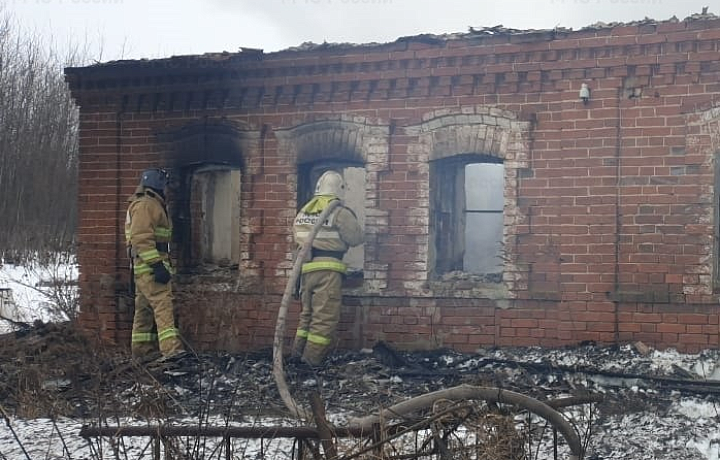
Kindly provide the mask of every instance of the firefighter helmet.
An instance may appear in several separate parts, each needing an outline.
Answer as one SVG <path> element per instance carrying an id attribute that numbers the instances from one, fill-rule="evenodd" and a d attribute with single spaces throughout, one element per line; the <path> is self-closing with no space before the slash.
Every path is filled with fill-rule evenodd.
<path id="1" fill-rule="evenodd" d="M 167 184 L 167 180 L 168 178 L 167 173 L 164 169 L 158 168 L 146 169 L 148 170 L 143 171 L 141 178 L 141 184 L 143 187 L 147 187 L 160 192 L 164 191 Z"/>
<path id="2" fill-rule="evenodd" d="M 342 198 L 344 194 L 345 187 L 345 183 L 341 174 L 335 171 L 329 170 L 322 174 L 322 176 L 318 179 L 315 190 L 315 195 L 333 195 Z"/>

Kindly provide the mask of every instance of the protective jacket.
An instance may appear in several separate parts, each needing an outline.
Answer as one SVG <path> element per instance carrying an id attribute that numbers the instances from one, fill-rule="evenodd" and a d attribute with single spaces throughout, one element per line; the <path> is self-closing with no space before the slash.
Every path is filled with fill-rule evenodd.
<path id="1" fill-rule="evenodd" d="M 128 199 L 129 203 L 126 217 L 125 230 L 126 241 L 134 266 L 134 274 L 139 275 L 152 272 L 151 265 L 161 260 L 169 268 L 169 244 L 172 234 L 172 225 L 167 212 L 165 201 L 161 195 L 149 188 L 139 186 L 134 194 Z"/>
<path id="2" fill-rule="evenodd" d="M 350 247 L 357 246 L 363 242 L 363 231 L 353 211 L 341 204 L 334 209 L 322 225 L 313 242 L 313 251 L 309 256 L 310 260 L 318 258 L 323 260 L 311 260 L 303 264 L 302 273 L 307 273 L 320 270 L 330 270 L 345 273 L 347 268 L 341 261 L 344 254 Z M 306 204 L 296 216 L 293 227 L 294 241 L 300 246 L 306 241 L 321 212 L 333 201 L 339 198 L 332 196 L 317 196 L 307 204 Z"/>

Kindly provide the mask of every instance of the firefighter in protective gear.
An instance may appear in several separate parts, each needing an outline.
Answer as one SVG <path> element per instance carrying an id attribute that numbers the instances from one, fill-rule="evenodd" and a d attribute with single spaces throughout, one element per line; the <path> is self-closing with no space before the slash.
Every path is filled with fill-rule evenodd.
<path id="1" fill-rule="evenodd" d="M 180 355 L 185 352 L 174 317 L 169 250 L 172 228 L 165 202 L 165 190 L 167 182 L 167 173 L 161 169 L 148 169 L 142 173 L 140 183 L 135 192 L 129 199 L 125 225 L 125 233 L 128 253 L 132 261 L 135 285 L 135 308 L 131 344 L 132 355 L 136 358 L 146 358 L 155 353 L 158 348 L 164 358 Z"/>
<path id="2" fill-rule="evenodd" d="M 301 298 L 302 308 L 292 353 L 294 358 L 298 358 L 312 366 L 319 366 L 329 351 L 335 336 L 341 308 L 341 282 L 347 268 L 342 261 L 345 252 L 351 247 L 363 244 L 363 231 L 353 211 L 342 204 L 334 209 L 321 227 L 313 242 L 310 259 L 302 265 Z M 341 175 L 334 171 L 326 171 L 318 180 L 313 198 L 303 206 L 294 221 L 293 233 L 296 244 L 301 245 L 306 241 L 321 212 L 334 200 L 341 200 L 344 194 L 345 184 Z"/>

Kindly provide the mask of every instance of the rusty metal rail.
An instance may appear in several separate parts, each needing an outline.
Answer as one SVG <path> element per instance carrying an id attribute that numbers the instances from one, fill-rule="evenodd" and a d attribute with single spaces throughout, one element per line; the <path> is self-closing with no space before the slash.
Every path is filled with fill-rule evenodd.
<path id="1" fill-rule="evenodd" d="M 262 439 L 285 438 L 310 439 L 321 439 L 317 427 L 305 426 L 296 427 L 278 426 L 250 427 L 189 426 L 165 425 L 130 426 L 98 426 L 84 425 L 81 429 L 79 435 L 84 438 L 97 437 L 158 437 L 195 436 L 204 437 Z M 600 402 L 604 397 L 599 394 L 588 394 L 579 396 L 567 397 L 548 401 L 547 404 L 552 407 L 557 408 Z M 373 436 L 374 431 L 355 427 L 331 427 L 332 435 L 339 438 Z M 386 427 L 386 431 L 393 431 L 393 427 Z M 400 423 L 397 427 L 407 425 Z"/>
<path id="2" fill-rule="evenodd" d="M 92 450 L 91 438 L 107 438 L 114 440 L 121 438 L 149 438 L 146 445 L 138 459 L 149 458 L 155 460 L 189 458 L 182 454 L 182 447 L 171 440 L 186 437 L 195 439 L 202 438 L 217 438 L 220 442 L 209 456 L 190 456 L 194 458 L 219 459 L 231 460 L 235 458 L 234 439 L 261 440 L 286 438 L 295 440 L 289 458 L 302 460 L 304 447 L 315 449 L 308 440 L 322 440 L 317 428 L 305 426 L 297 427 L 275 426 L 251 427 L 186 426 L 164 425 L 132 426 L 107 426 L 101 427 L 85 425 L 80 429 L 80 435 L 87 440 Z M 345 438 L 363 435 L 362 431 L 339 428 L 332 431 L 332 437 Z M 265 447 L 261 441 L 259 448 L 261 458 L 266 458 L 263 451 Z M 319 452 L 315 452 L 312 456 L 319 459 Z M 92 458 L 102 459 L 103 455 L 97 455 Z M 115 458 L 124 458 L 116 452 Z M 122 443 L 114 442 L 115 448 Z"/>
<path id="3" fill-rule="evenodd" d="M 434 420 L 464 413 L 474 405 L 471 401 L 461 399 L 441 412 L 418 414 L 414 417 L 405 417 L 399 422 L 382 426 L 379 421 L 366 424 L 337 427 L 328 424 L 325 419 L 324 406 L 318 395 L 314 395 L 313 414 L 318 426 L 259 426 L 241 427 L 237 426 L 159 425 L 133 426 L 98 426 L 84 425 L 79 433 L 92 447 L 91 438 L 109 438 L 112 444 L 118 444 L 118 438 L 144 437 L 150 439 L 143 451 L 155 460 L 185 458 L 178 449 L 178 438 L 217 438 L 220 442 L 209 457 L 202 458 L 233 459 L 234 438 L 261 440 L 285 438 L 295 440 L 291 452 L 286 452 L 290 458 L 302 459 L 305 446 L 315 459 L 336 459 L 340 457 L 348 460 L 370 451 L 378 451 L 384 444 L 411 433 L 432 429 Z M 557 408 L 600 402 L 603 395 L 587 394 L 546 401 L 547 407 Z M 365 439 L 368 443 L 346 456 L 338 456 L 334 440 L 342 438 Z M 577 446 L 572 445 L 574 437 L 567 442 L 573 454 L 570 459 L 580 459 L 584 456 Z M 553 426 L 554 441 L 557 459 L 557 439 L 558 421 L 551 418 L 546 418 Z M 260 456 L 264 459 L 263 443 L 260 442 Z M 423 452 L 418 458 L 434 453 Z M 319 452 L 319 445 L 323 447 L 324 455 Z M 542 403 L 532 398 L 523 397 L 538 403 Z M 395 458 L 414 458 L 405 455 Z M 512 392 L 504 391 L 506 396 Z M 429 398 L 432 394 L 423 395 Z M 494 398 L 484 398 L 489 401 Z"/>
<path id="4" fill-rule="evenodd" d="M 289 438 L 306 439 L 319 439 L 320 435 L 315 427 L 291 427 L 277 426 L 255 427 L 233 427 L 199 426 L 154 425 L 142 426 L 107 426 L 101 427 L 86 425 L 80 429 L 80 436 L 84 438 L 97 437 L 165 437 L 191 436 L 206 437 L 260 439 Z M 331 431 L 334 436 L 339 438 L 368 436 L 373 434 L 359 429 L 335 428 Z"/>

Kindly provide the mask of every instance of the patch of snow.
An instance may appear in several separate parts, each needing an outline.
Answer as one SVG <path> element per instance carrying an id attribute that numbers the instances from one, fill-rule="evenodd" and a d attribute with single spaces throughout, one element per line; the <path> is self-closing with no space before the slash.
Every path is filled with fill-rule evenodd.
<path id="1" fill-rule="evenodd" d="M 663 351 L 657 350 L 653 350 L 651 358 L 652 360 L 651 369 L 655 371 L 670 372 L 673 368 L 673 366 L 677 366 L 685 370 L 690 371 L 689 367 L 685 362 L 688 358 L 693 361 L 697 361 L 698 355 L 688 355 L 681 357 L 681 354 L 674 349 L 668 349 Z"/>
<path id="2" fill-rule="evenodd" d="M 58 281 L 73 284 L 78 280 L 78 265 L 67 257 L 60 256 L 48 263 L 34 263 L 27 265 L 19 265 L 4 263 L 0 259 L 0 290 L 5 290 L 6 296 L 0 304 L 0 315 L 13 321 L 29 323 L 37 320 L 48 322 L 59 319 L 52 300 L 52 284 Z M 0 333 L 5 333 L 11 331 L 11 325 L 6 321 L 0 321 Z"/>
<path id="3" fill-rule="evenodd" d="M 674 409 L 679 413 L 690 419 L 708 419 L 720 417 L 720 405 L 713 402 L 710 402 L 697 399 L 683 399 L 676 403 Z"/>
<path id="4" fill-rule="evenodd" d="M 33 271 L 27 269 L 26 267 L 9 264 L 0 265 L 0 289 L 10 289 L 12 302 L 5 304 L 5 309 L 0 313 L 12 320 L 30 322 L 35 319 L 50 319 L 42 313 L 47 309 L 43 302 L 47 302 L 47 298 L 37 286 L 39 285 L 39 279 Z"/>
<path id="5" fill-rule="evenodd" d="M 687 447 L 691 449 L 695 449 L 708 460 L 720 460 L 720 433 L 713 433 L 708 437 L 691 440 L 687 443 Z"/>

